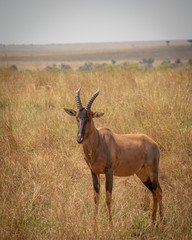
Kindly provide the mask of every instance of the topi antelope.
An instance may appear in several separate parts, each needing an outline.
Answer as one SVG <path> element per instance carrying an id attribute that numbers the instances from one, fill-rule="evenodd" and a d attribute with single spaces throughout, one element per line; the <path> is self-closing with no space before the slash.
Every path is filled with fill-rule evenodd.
<path id="1" fill-rule="evenodd" d="M 136 174 L 147 188 L 151 191 L 153 198 L 153 204 L 151 220 L 153 224 L 156 219 L 156 215 L 158 204 L 159 206 L 160 222 L 163 218 L 162 199 L 162 191 L 158 179 L 158 170 L 160 153 L 157 144 L 147 136 L 142 134 L 124 134 L 120 135 L 113 133 L 109 128 L 95 128 L 93 118 L 103 117 L 104 113 L 94 112 L 91 111 L 91 107 L 95 99 L 99 94 L 99 88 L 93 95 L 88 102 L 85 108 L 82 105 L 80 98 L 80 88 L 76 93 L 76 97 L 77 111 L 70 109 L 63 109 L 71 116 L 75 116 L 77 121 L 78 127 L 77 142 L 83 144 L 84 156 L 85 160 L 91 171 L 93 181 L 94 195 L 94 201 L 95 205 L 94 212 L 94 220 L 96 224 L 96 218 L 98 211 L 100 188 L 99 174 L 105 174 L 106 182 L 106 202 L 108 209 L 108 216 L 109 224 L 112 224 L 111 205 L 113 182 L 113 175 L 115 176 L 124 177 Z"/>

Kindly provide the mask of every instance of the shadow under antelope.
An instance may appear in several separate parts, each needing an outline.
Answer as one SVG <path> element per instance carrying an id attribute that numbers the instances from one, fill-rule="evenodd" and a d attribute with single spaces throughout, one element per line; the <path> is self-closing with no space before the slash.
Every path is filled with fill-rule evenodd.
<path id="1" fill-rule="evenodd" d="M 98 211 L 100 188 L 100 183 L 99 174 L 105 174 L 106 182 L 106 202 L 108 209 L 108 216 L 109 224 L 112 224 L 111 205 L 113 182 L 113 175 L 115 176 L 124 177 L 136 174 L 144 184 L 151 192 L 153 197 L 153 204 L 151 220 L 153 224 L 156 219 L 156 215 L 158 204 L 159 206 L 160 222 L 163 218 L 162 199 L 162 191 L 158 179 L 159 158 L 160 156 L 159 149 L 157 143 L 155 142 L 147 136 L 142 134 L 123 134 L 121 135 L 113 133 L 109 128 L 95 128 L 93 118 L 97 118 L 103 116 L 104 113 L 94 112 L 91 111 L 91 106 L 95 99 L 99 94 L 99 89 L 92 95 L 85 108 L 82 105 L 80 98 L 80 90 L 79 88 L 76 93 L 76 97 L 77 111 L 70 109 L 63 109 L 71 116 L 75 116 L 77 121 L 78 127 L 77 142 L 83 144 L 84 156 L 85 160 L 91 171 L 93 181 L 94 195 L 94 201 L 95 205 L 94 210 L 94 221 L 96 224 L 96 218 Z"/>

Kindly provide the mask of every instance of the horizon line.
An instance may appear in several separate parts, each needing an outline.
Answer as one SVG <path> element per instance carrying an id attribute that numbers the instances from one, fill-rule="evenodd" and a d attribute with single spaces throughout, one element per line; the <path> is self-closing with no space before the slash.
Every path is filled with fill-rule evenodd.
<path id="1" fill-rule="evenodd" d="M 0 43 L 0 45 L 6 46 L 15 45 L 19 45 L 17 46 L 24 45 L 68 45 L 83 44 L 81 45 L 86 44 L 101 44 L 118 43 L 128 43 L 145 42 L 162 42 L 171 41 L 169 42 L 174 41 L 187 41 L 192 40 L 192 39 L 165 39 L 163 40 L 136 40 L 128 41 L 130 40 L 126 41 L 105 41 L 101 42 L 103 41 L 93 42 L 75 42 L 61 43 L 63 42 L 57 43 Z"/>

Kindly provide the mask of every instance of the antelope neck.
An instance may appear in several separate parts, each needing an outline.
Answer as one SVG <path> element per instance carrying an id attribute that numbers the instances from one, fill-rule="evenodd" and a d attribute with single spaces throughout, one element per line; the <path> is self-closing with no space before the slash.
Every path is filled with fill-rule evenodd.
<path id="1" fill-rule="evenodd" d="M 97 129 L 95 128 L 93 120 L 92 119 L 91 128 L 89 134 L 86 138 L 83 143 L 83 147 L 85 154 L 88 152 L 92 151 L 97 147 L 99 140 L 99 134 Z"/>

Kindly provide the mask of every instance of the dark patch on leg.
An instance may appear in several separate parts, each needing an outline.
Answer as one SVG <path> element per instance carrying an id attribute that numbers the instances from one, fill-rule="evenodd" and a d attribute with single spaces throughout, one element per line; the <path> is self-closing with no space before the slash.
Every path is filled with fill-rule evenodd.
<path id="1" fill-rule="evenodd" d="M 100 185 L 97 175 L 95 174 L 91 171 L 92 174 L 93 184 L 94 191 L 99 194 L 100 190 Z"/>
<path id="2" fill-rule="evenodd" d="M 154 181 L 152 183 L 149 177 L 148 180 L 145 182 L 143 182 L 146 187 L 153 193 L 157 188 L 159 186 L 158 182 Z"/>
<path id="3" fill-rule="evenodd" d="M 152 184 L 152 189 L 155 191 L 157 188 L 158 185 L 154 180 Z"/>
<path id="4" fill-rule="evenodd" d="M 105 171 L 106 181 L 105 189 L 106 187 L 106 193 L 108 190 L 111 194 L 112 193 L 113 183 L 113 172 L 111 167 L 110 169 L 106 169 Z"/>
<path id="5" fill-rule="evenodd" d="M 153 186 L 151 181 L 149 177 L 148 179 L 145 183 L 144 181 L 143 183 L 151 192 L 153 192 Z"/>
<path id="6" fill-rule="evenodd" d="M 112 221 L 111 206 L 112 193 L 113 183 L 113 172 L 111 167 L 110 169 L 106 169 L 105 171 L 106 181 L 106 202 L 108 210 L 108 218 L 109 226 L 113 225 L 112 224 Z"/>

